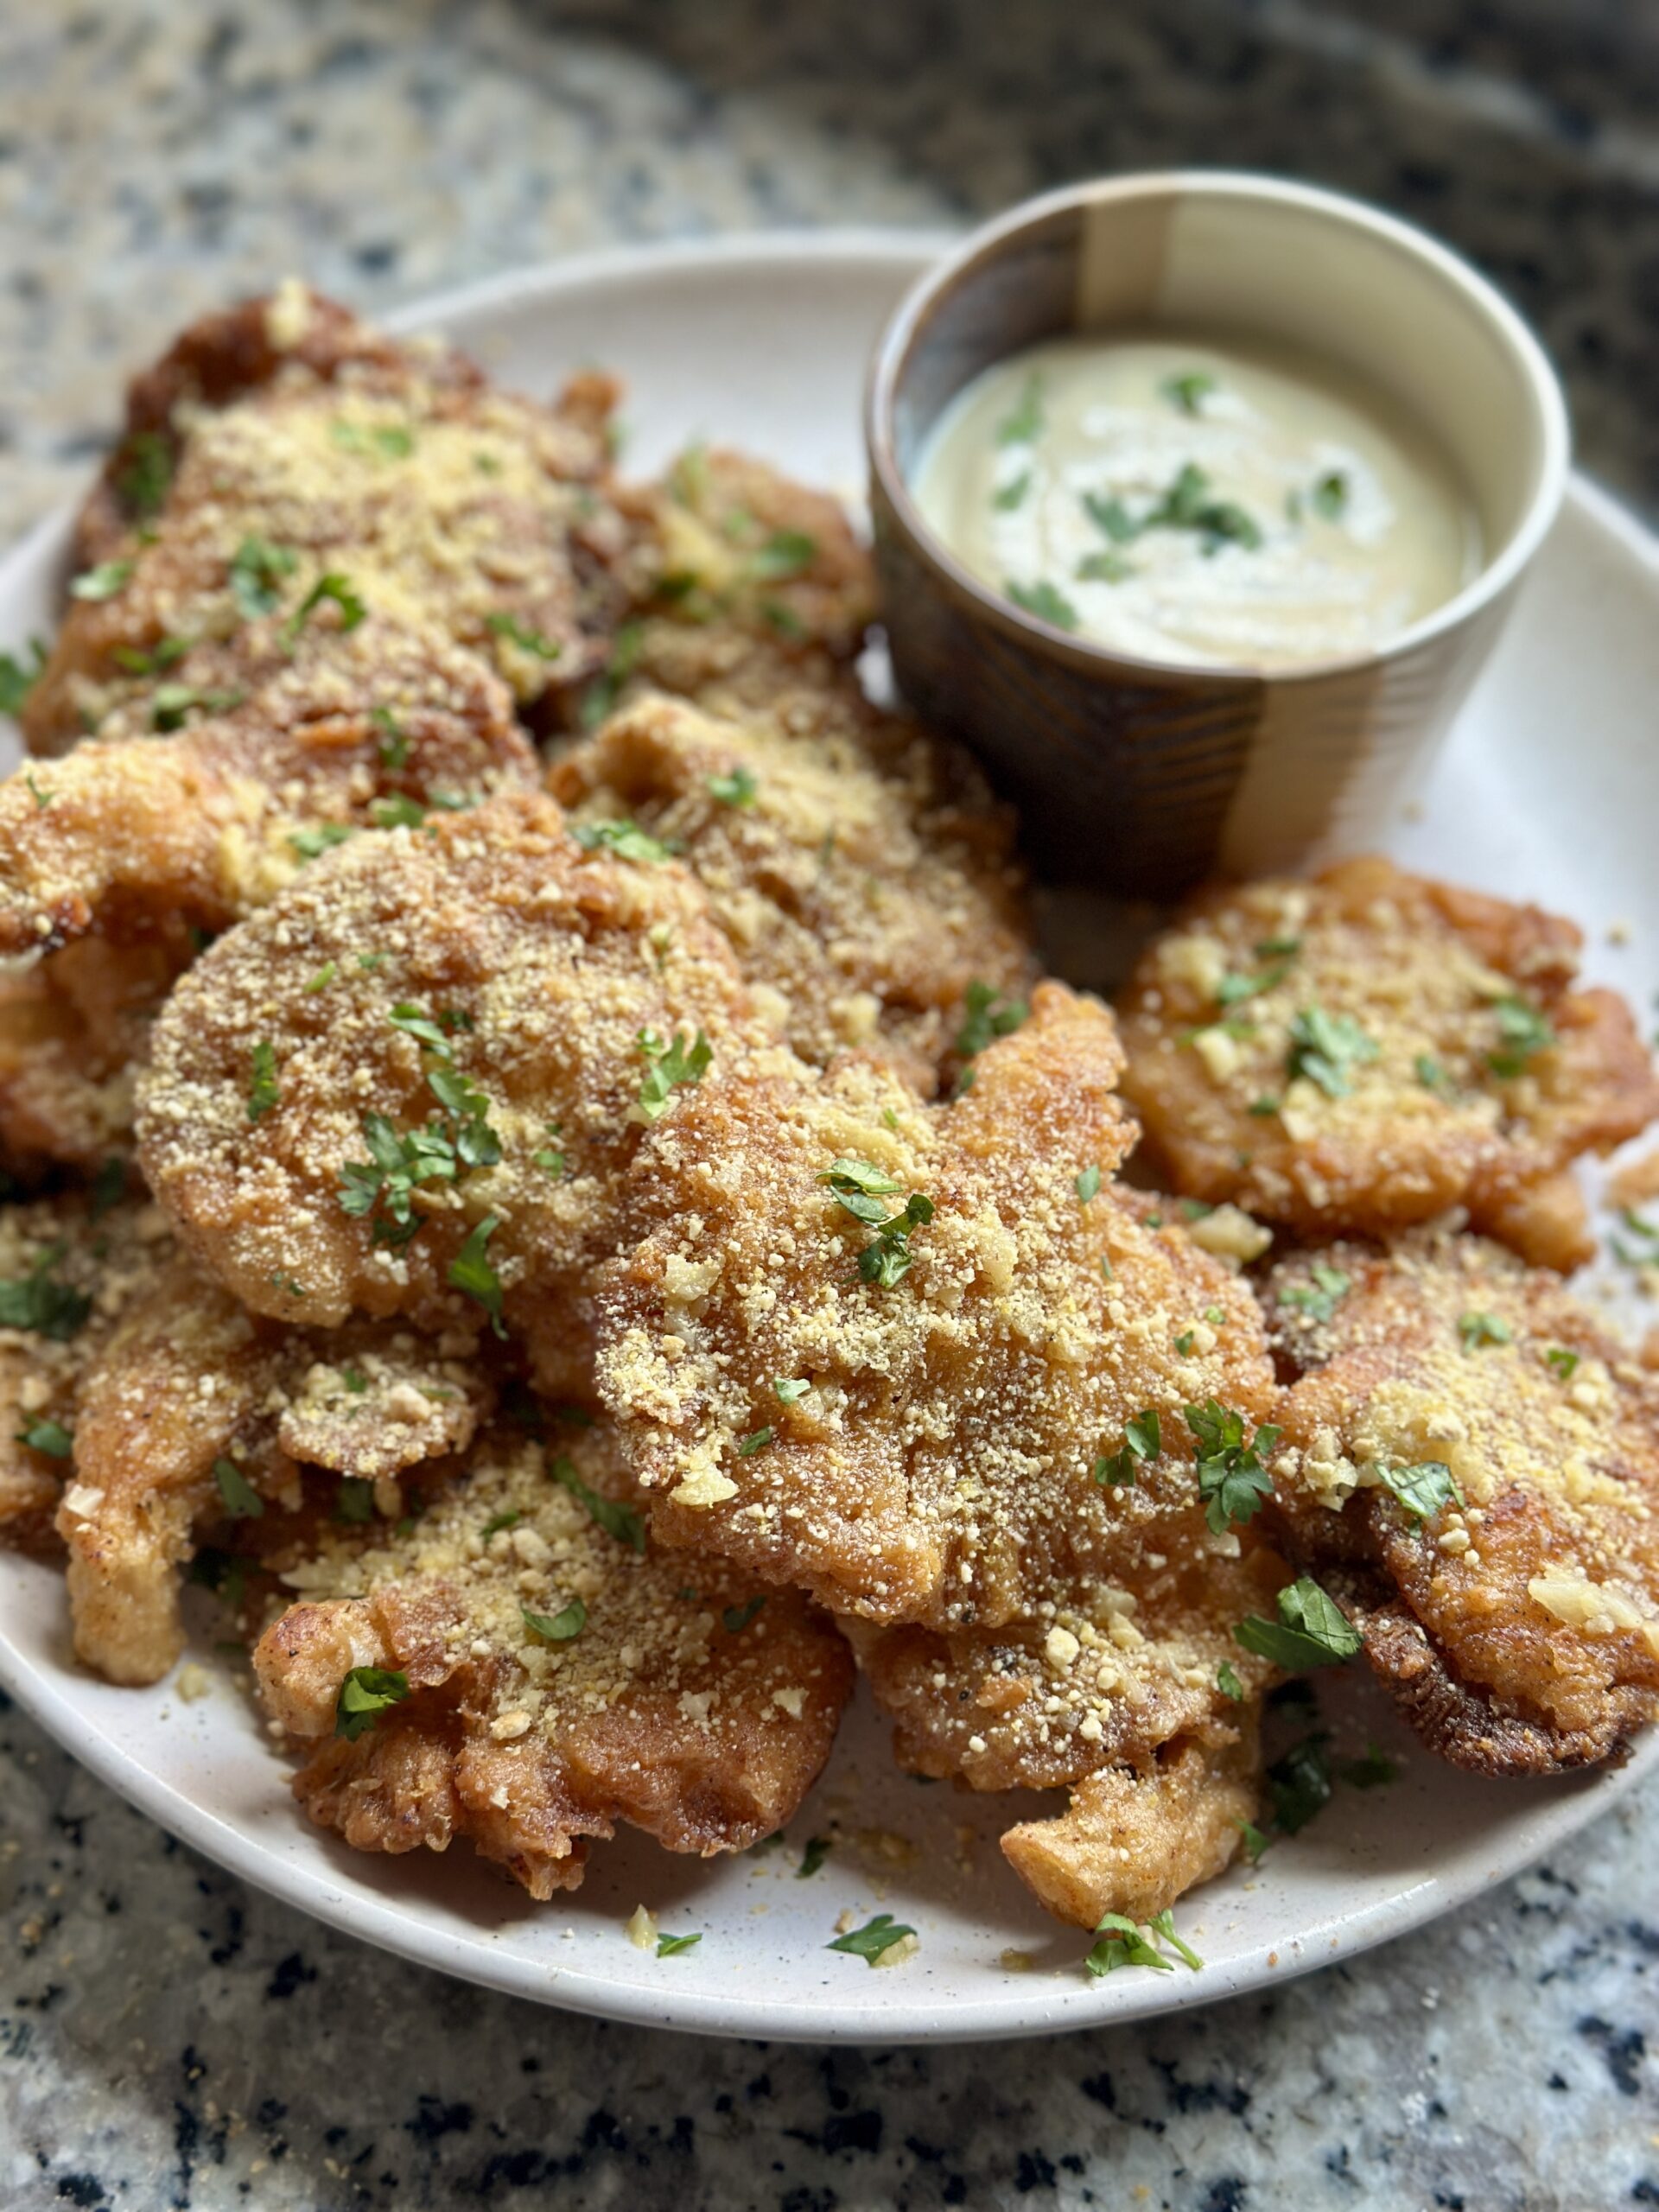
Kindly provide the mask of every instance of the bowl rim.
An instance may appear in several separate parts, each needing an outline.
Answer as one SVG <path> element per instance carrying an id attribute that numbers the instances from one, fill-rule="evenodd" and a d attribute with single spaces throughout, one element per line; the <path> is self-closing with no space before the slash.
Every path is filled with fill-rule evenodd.
<path id="1" fill-rule="evenodd" d="M 1185 168 L 1141 171 L 1073 182 L 1020 201 L 968 233 L 920 276 L 902 297 L 875 345 L 867 376 L 864 413 L 867 454 L 876 488 L 915 550 L 978 617 L 1085 672 L 1160 683 L 1291 686 L 1377 671 L 1469 623 L 1510 591 L 1536 554 L 1560 511 L 1571 469 L 1571 429 L 1565 396 L 1552 362 L 1522 315 L 1471 262 L 1426 231 L 1355 196 L 1259 171 Z M 1034 226 L 1070 209 L 1146 198 L 1224 197 L 1294 207 L 1362 232 L 1427 269 L 1484 315 L 1518 367 L 1538 421 L 1541 445 L 1536 487 L 1503 550 L 1454 595 L 1384 642 L 1366 650 L 1284 667 L 1243 662 L 1166 660 L 1113 649 L 1027 613 L 969 571 L 925 521 L 898 463 L 892 417 L 900 375 L 928 308 L 955 281 Z"/>

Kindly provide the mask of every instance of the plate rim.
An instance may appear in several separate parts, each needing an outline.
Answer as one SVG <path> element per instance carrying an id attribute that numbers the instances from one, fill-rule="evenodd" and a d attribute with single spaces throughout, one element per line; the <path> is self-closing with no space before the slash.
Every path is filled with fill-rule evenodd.
<path id="1" fill-rule="evenodd" d="M 1108 2011 L 1029 1980 L 999 1996 L 972 1999 L 938 2014 L 925 1993 L 894 2008 L 847 1999 L 752 1999 L 683 1989 L 662 1994 L 494 1948 L 487 1929 L 462 1934 L 410 1916 L 404 1904 L 302 1863 L 256 1829 L 238 1827 L 190 1797 L 108 1734 L 89 1733 L 68 1687 L 81 1678 L 59 1662 L 40 1664 L 0 1626 L 0 1686 L 79 1764 L 148 1819 L 232 1876 L 332 1929 L 422 1967 L 558 2010 L 675 2031 L 810 2043 L 862 2044 L 955 2044 L 1052 2034 L 1191 2010 L 1284 1982 L 1415 1930 L 1523 1871 L 1611 1808 L 1659 1765 L 1659 1728 L 1649 1730 L 1622 1769 L 1567 1779 L 1537 1810 L 1522 1843 L 1491 1868 L 1405 1880 L 1398 1894 L 1343 1917 L 1339 1936 L 1329 1943 L 1296 1934 L 1266 1961 L 1250 1953 L 1171 1986 L 1149 1976 L 1144 2001 L 1125 1988 Z M 816 261 L 917 274 L 960 232 L 935 227 L 830 226 L 728 232 L 715 237 L 613 245 L 506 270 L 406 302 L 376 319 L 391 331 L 429 330 L 573 293 L 669 273 Z M 1573 469 L 1565 499 L 1597 533 L 1615 538 L 1659 595 L 1659 538 L 1621 499 Z M 76 507 L 63 501 L 42 517 L 0 556 L 0 594 L 65 557 Z"/>

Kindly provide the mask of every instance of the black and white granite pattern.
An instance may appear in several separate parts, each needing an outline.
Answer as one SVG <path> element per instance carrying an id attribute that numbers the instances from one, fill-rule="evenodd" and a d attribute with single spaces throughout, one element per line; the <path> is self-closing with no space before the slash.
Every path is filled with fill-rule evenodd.
<path id="1" fill-rule="evenodd" d="M 1649 509 L 1659 490 L 1659 16 L 1649 0 L 900 0 L 897 6 L 708 0 L 0 0 L 0 531 L 8 537 L 78 484 L 116 413 L 120 376 L 193 313 L 297 269 L 372 311 L 430 288 L 596 243 L 742 226 L 962 220 L 1047 182 L 1090 170 L 1185 161 L 1268 167 L 1355 189 L 1428 223 L 1477 258 L 1539 322 L 1568 376 L 1585 462 Z M 1452 1921 L 1274 1993 L 1185 2019 L 1026 2045 L 862 2053 L 698 2042 L 580 2021 L 451 1984 L 357 1947 L 247 1891 L 170 1842 L 9 1710 L 0 1714 L 0 2202 L 14 2212 L 576 2207 L 786 2208 L 1103 2205 L 1173 2212 L 1437 2207 L 1535 2212 L 1659 2203 L 1659 1787 L 1637 1793 L 1573 1849 Z"/>

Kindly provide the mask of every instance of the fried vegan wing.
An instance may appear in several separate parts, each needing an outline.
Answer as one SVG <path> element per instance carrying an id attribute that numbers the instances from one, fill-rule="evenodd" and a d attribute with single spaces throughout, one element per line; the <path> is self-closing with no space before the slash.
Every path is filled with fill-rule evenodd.
<path id="1" fill-rule="evenodd" d="M 650 1551 L 611 1438 L 595 1427 L 551 1463 L 537 1443 L 496 1435 L 476 1446 L 462 1471 L 405 1534 L 359 1548 L 339 1540 L 286 1579 L 308 1592 L 259 1641 L 254 1663 L 267 1710 L 310 1753 L 294 1785 L 311 1817 L 359 1849 L 398 1853 L 467 1837 L 539 1899 L 580 1884 L 588 1838 L 610 1836 L 620 1821 L 640 1827 L 671 1850 L 706 1855 L 744 1848 L 787 1821 L 826 1760 L 852 1680 L 852 1659 L 830 1624 L 794 1592 L 760 1596 L 731 1567 Z M 396 1700 L 354 1738 L 337 1732 L 348 1675 L 363 1667 L 392 1671 Z"/>
<path id="2" fill-rule="evenodd" d="M 726 720 L 661 696 L 643 696 L 553 765 L 549 785 L 578 824 L 632 820 L 682 856 L 698 877 L 750 982 L 797 1053 L 819 1065 L 849 1047 L 867 1046 L 890 1059 L 918 1091 L 931 1093 L 962 1020 L 964 998 L 976 982 L 997 1000 L 1020 999 L 1035 978 L 1007 823 L 971 766 L 906 723 L 849 713 L 842 728 L 799 730 L 763 715 Z"/>
<path id="3" fill-rule="evenodd" d="M 1144 957 L 1121 1001 L 1128 1098 L 1143 1118 L 1157 1166 L 1183 1195 L 1230 1200 L 1313 1239 L 1347 1232 L 1381 1233 L 1426 1221 L 1455 1205 L 1534 1262 L 1568 1269 L 1591 1255 L 1582 1203 L 1560 1172 L 1581 1153 L 1610 1151 L 1659 1113 L 1659 1083 L 1624 1002 L 1608 990 L 1573 988 L 1581 935 L 1567 921 L 1405 874 L 1383 860 L 1345 861 L 1308 882 L 1279 880 L 1205 893 Z"/>
<path id="4" fill-rule="evenodd" d="M 474 1300 L 524 1330 L 555 1394 L 582 1387 L 588 1357 L 580 1306 L 593 1261 L 609 1249 L 617 1182 L 650 1115 L 671 1115 L 709 1056 L 734 1049 L 747 1010 L 737 968 L 684 871 L 579 849 L 550 799 L 530 794 L 350 842 L 315 862 L 269 906 L 221 938 L 179 983 L 156 1025 L 138 1109 L 142 1154 L 149 1181 L 204 1266 L 251 1310 L 308 1325 L 337 1326 L 353 1310 L 442 1320 Z"/>
<path id="5" fill-rule="evenodd" d="M 1493 1774 L 1540 1773 L 1600 1760 L 1659 1712 L 1659 1381 L 1633 1361 L 1556 1281 L 1480 1238 L 1410 1239 L 1389 1253 L 1351 1244 L 1283 1262 L 1268 1280 L 1268 1300 L 1283 1357 L 1300 1373 L 1285 1403 L 1286 1447 L 1274 1468 L 1276 1496 L 1294 1555 L 1326 1586 L 1364 1636 L 1367 1658 L 1427 1742 L 1456 1764 Z"/>
<path id="6" fill-rule="evenodd" d="M 707 1084 L 646 1143 L 630 1173 L 626 1251 L 601 1274 L 599 1382 L 665 1541 L 720 1552 L 771 1580 L 801 1582 L 833 1608 L 878 1621 L 993 1627 L 1025 1616 L 1066 1576 L 1107 1575 L 1146 1526 L 1192 1496 L 1192 1440 L 1179 1409 L 1216 1396 L 1252 1421 L 1266 1415 L 1274 1386 L 1249 1291 L 1173 1228 L 1153 1230 L 1105 1179 L 1135 1134 L 1113 1092 L 1121 1060 L 1110 1016 L 1096 1004 L 1044 983 L 1026 1026 L 979 1056 L 973 1089 L 946 1109 L 923 1109 L 889 1071 L 855 1060 L 823 1077 L 748 1072 Z M 1159 1414 L 1162 1446 L 1131 1487 L 1090 1478 L 1096 1457 L 1126 1450 L 1126 1426 L 1150 1411 Z"/>

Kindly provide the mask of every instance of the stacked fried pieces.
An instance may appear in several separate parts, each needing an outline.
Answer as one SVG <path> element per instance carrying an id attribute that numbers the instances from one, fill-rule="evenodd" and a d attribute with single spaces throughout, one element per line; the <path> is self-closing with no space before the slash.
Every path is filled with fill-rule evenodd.
<path id="1" fill-rule="evenodd" d="M 589 1840 L 630 1821 L 682 1853 L 741 1850 L 786 1821 L 826 1760 L 857 1664 L 893 1721 L 902 1763 L 975 1789 L 1064 1789 L 1066 1811 L 1008 1828 L 1007 1859 L 1064 1919 L 1149 1918 L 1229 1862 L 1257 1814 L 1260 1704 L 1282 1675 L 1364 1653 L 1431 1746 L 1460 1764 L 1518 1775 L 1605 1758 L 1659 1708 L 1659 1386 L 1560 1285 L 1587 1245 L 1573 1160 L 1634 1135 L 1659 1111 L 1659 1087 L 1621 1002 L 1574 986 L 1571 925 L 1366 863 L 1201 897 L 1143 957 L 1119 1014 L 1038 975 L 1007 820 L 960 755 L 866 700 L 852 668 L 874 608 L 866 561 L 835 505 L 734 454 L 691 451 L 657 485 L 618 480 L 599 377 L 544 407 L 501 393 L 448 350 L 389 340 L 290 287 L 193 328 L 132 390 L 128 429 L 85 514 L 67 618 L 21 713 L 32 762 L 0 791 L 0 1147 L 20 1196 L 0 1214 L 0 1522 L 15 1542 L 63 1547 L 79 1655 L 115 1681 L 156 1681 L 181 1652 L 181 1580 L 207 1581 L 240 1621 L 309 1814 L 361 1848 L 396 1853 L 465 1836 L 540 1897 L 579 1883 Z"/>

